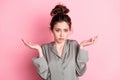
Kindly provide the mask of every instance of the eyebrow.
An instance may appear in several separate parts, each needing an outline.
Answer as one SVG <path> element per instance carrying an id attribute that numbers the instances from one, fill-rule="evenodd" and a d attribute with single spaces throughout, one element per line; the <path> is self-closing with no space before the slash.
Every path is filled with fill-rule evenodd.
<path id="1" fill-rule="evenodd" d="M 68 28 L 64 28 L 64 30 L 70 30 Z M 62 29 L 60 28 L 54 28 L 57 29 Z"/>

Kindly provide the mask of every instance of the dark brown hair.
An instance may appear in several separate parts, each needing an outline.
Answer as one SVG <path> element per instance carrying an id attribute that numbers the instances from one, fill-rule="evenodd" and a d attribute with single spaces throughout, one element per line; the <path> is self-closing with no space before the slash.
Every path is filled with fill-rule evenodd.
<path id="1" fill-rule="evenodd" d="M 61 4 L 57 5 L 52 9 L 52 10 L 50 14 L 52 17 L 52 21 L 51 19 L 50 26 L 51 26 L 50 29 L 53 30 L 54 26 L 57 22 L 61 22 L 64 21 L 68 23 L 70 30 L 71 28 L 71 23 L 72 25 L 71 20 L 71 18 L 66 14 L 69 12 L 69 8 L 68 10 L 67 7 L 63 5 L 59 5 Z"/>

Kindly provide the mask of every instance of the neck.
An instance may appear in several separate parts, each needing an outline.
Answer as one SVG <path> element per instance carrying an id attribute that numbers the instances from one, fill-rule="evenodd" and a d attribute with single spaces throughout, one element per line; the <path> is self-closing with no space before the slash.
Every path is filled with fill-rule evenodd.
<path id="1" fill-rule="evenodd" d="M 63 43 L 58 43 L 56 40 L 54 46 L 57 50 L 58 51 L 58 55 L 61 56 L 62 54 L 64 45 L 66 41 L 62 42 Z"/>
<path id="2" fill-rule="evenodd" d="M 57 47 L 63 47 L 65 43 L 65 41 L 61 43 L 59 43 L 55 41 L 55 44 L 53 44 Z"/>

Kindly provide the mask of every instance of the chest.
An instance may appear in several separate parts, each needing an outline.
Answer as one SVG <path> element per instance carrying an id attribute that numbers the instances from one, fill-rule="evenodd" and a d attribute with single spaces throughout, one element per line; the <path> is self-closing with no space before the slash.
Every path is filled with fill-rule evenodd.
<path id="1" fill-rule="evenodd" d="M 46 53 L 44 54 L 46 54 L 45 57 L 49 65 L 50 64 L 58 64 L 56 63 L 60 64 L 60 63 L 64 64 L 70 62 L 75 61 L 76 53 L 76 49 L 75 51 L 73 46 L 68 46 L 64 48 L 60 50 L 60 51 L 55 48 L 51 48 L 47 49 Z"/>

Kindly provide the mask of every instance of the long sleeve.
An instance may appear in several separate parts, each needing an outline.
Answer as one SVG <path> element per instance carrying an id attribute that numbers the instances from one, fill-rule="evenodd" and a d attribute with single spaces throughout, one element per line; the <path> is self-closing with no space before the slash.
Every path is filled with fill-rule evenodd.
<path id="1" fill-rule="evenodd" d="M 42 58 L 35 58 L 31 59 L 33 60 L 33 62 L 37 68 L 38 69 L 38 73 L 43 79 L 47 79 L 48 75 L 48 66 L 46 61 L 44 57 L 40 57 Z"/>
<path id="2" fill-rule="evenodd" d="M 77 48 L 76 52 L 77 50 L 76 61 L 76 72 L 78 76 L 81 76 L 86 72 L 87 64 L 86 64 L 88 60 L 88 52 L 85 50 L 79 48 L 79 44 L 77 42 Z"/>
<path id="3" fill-rule="evenodd" d="M 36 66 L 38 70 L 38 74 L 44 79 L 42 80 L 78 80 L 78 76 L 82 76 L 83 74 L 86 70 L 86 63 L 88 60 L 87 51 L 83 50 L 82 51 L 79 47 L 79 43 L 78 45 L 77 41 L 73 40 L 67 40 L 65 43 L 64 48 L 62 54 L 62 56 L 59 56 L 57 51 L 53 44 L 55 43 L 53 42 L 52 42 L 48 44 L 44 44 L 41 46 L 43 54 L 43 57 L 39 58 L 33 58 L 33 61 Z"/>

